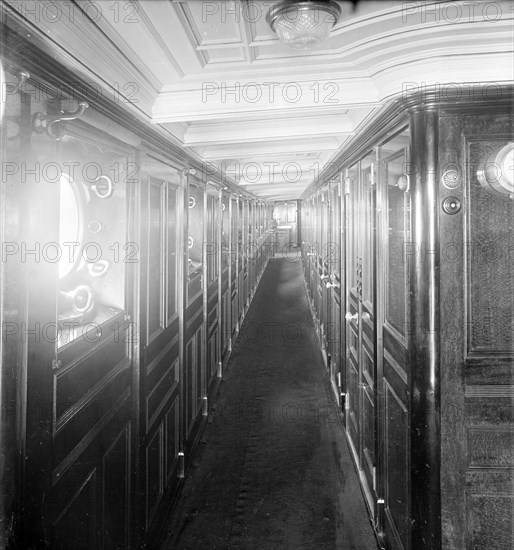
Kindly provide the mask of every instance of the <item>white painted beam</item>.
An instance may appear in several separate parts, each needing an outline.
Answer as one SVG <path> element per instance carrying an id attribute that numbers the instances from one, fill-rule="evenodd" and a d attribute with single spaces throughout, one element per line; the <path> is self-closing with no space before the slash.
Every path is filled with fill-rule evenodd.
<path id="1" fill-rule="evenodd" d="M 266 80 L 260 79 L 251 81 L 221 80 L 218 76 L 211 79 L 206 75 L 203 81 L 188 90 L 178 90 L 171 86 L 165 86 L 159 94 L 153 108 L 153 122 L 199 121 L 204 120 L 243 119 L 252 114 L 278 113 L 307 114 L 314 110 L 321 114 L 330 114 L 332 109 L 339 109 L 343 106 L 372 106 L 378 103 L 379 98 L 371 78 L 336 79 L 330 80 L 326 79 L 297 81 Z"/>
<path id="2" fill-rule="evenodd" d="M 283 155 L 316 151 L 327 151 L 336 152 L 341 142 L 335 136 L 317 138 L 315 140 L 309 139 L 285 140 L 279 144 L 275 141 L 272 145 L 267 143 L 247 144 L 237 144 L 211 145 L 199 152 L 206 161 L 212 160 L 212 161 L 237 158 L 238 157 L 252 158 L 258 156 L 265 157 L 271 154 L 276 153 Z"/>
<path id="3" fill-rule="evenodd" d="M 228 121 L 212 124 L 193 123 L 189 127 L 184 137 L 185 144 L 189 146 L 196 146 L 216 144 L 239 143 L 269 141 L 274 139 L 295 138 L 308 136 L 310 137 L 337 134 L 351 135 L 354 129 L 354 124 L 346 114 L 346 108 L 342 114 L 320 115 L 315 114 L 296 118 L 277 118 L 273 120 L 255 121 Z M 366 113 L 370 110 L 366 109 Z"/>
<path id="4" fill-rule="evenodd" d="M 258 162 L 254 160 L 247 160 L 241 163 L 235 162 L 225 166 L 224 172 L 242 185 L 251 185 L 272 184 L 276 182 L 290 182 L 315 179 L 321 172 L 330 167 L 329 163 L 320 159 L 300 160 L 291 159 L 285 162 L 276 162 L 271 160 Z"/>

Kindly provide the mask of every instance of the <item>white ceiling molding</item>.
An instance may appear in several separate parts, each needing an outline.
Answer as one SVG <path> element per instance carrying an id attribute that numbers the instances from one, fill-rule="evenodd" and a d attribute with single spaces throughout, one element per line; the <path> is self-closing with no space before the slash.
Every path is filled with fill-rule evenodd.
<path id="1" fill-rule="evenodd" d="M 282 115 L 308 113 L 315 109 L 321 114 L 346 106 L 363 106 L 378 103 L 378 96 L 371 78 L 360 79 L 316 79 L 304 81 L 298 80 L 268 80 L 260 79 L 247 82 L 234 80 L 206 80 L 200 83 L 200 87 L 182 91 L 165 90 L 160 93 L 153 107 L 153 122 L 163 122 L 213 120 L 243 118 L 249 114 L 258 112 L 263 114 L 280 112 Z"/>
<path id="2" fill-rule="evenodd" d="M 206 161 L 211 160 L 215 161 L 220 159 L 235 158 L 246 158 L 269 157 L 271 152 L 269 152 L 270 146 L 266 143 L 237 144 L 211 145 L 205 148 L 202 152 L 202 156 Z M 274 152 L 278 155 L 292 155 L 303 152 L 308 153 L 312 151 L 330 151 L 337 150 L 341 143 L 335 136 L 325 136 L 317 139 L 303 138 L 296 140 L 283 140 L 280 145 Z"/>
<path id="3" fill-rule="evenodd" d="M 496 89 L 503 83 L 511 83 L 514 79 L 513 54 L 508 52 L 499 52 L 492 54 L 485 52 L 463 56 L 442 55 L 428 59 L 424 59 L 384 70 L 373 78 L 382 101 L 404 93 L 434 89 L 450 98 L 475 91 L 480 87 L 486 91 Z"/>
<path id="4" fill-rule="evenodd" d="M 201 2 L 194 0 L 118 0 L 112 3 L 84 0 L 63 3 L 56 0 L 5 0 L 26 19 L 53 48 L 56 58 L 99 86 L 105 94 L 116 93 L 125 108 L 154 123 L 207 165 L 216 165 L 249 190 L 267 199 L 284 200 L 297 199 L 316 176 L 308 171 L 313 162 L 325 167 L 386 102 L 408 91 L 440 90 L 445 100 L 463 93 L 487 93 L 490 98 L 499 84 L 514 81 L 513 44 L 514 9 L 511 1 L 501 0 L 494 2 L 476 0 L 411 2 L 379 1 L 341 2 L 343 17 L 320 49 L 304 52 L 281 45 L 264 18 L 274 0 L 245 0 Z M 294 168 L 294 162 L 301 168 L 301 178 L 284 172 L 284 167 Z M 74 6 L 76 18 L 62 16 L 64 4 Z M 263 176 L 251 176 L 251 168 Z M 30 13 L 40 13 L 30 21 Z"/>
<path id="5" fill-rule="evenodd" d="M 311 137 L 335 134 L 351 134 L 354 130 L 354 123 L 346 114 L 346 108 L 339 116 L 329 115 L 313 115 L 288 119 L 282 118 L 272 120 L 244 121 L 234 120 L 208 124 L 191 123 L 184 137 L 184 143 L 189 146 L 238 143 L 257 142 L 289 138 Z"/>

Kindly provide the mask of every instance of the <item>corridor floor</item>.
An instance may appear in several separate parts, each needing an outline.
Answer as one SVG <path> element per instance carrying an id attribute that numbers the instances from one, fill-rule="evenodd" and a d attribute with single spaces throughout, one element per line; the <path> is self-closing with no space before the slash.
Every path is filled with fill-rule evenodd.
<path id="1" fill-rule="evenodd" d="M 324 549 L 373 550 L 377 548 L 360 489 L 317 342 L 303 281 L 301 261 L 275 257 L 268 265 L 242 327 L 200 444 L 194 464 L 184 485 L 163 549 L 312 550 Z"/>

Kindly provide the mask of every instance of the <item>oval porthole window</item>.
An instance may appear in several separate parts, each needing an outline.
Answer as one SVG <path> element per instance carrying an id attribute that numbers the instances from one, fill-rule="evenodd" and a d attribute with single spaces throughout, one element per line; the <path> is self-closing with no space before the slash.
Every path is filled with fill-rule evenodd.
<path id="1" fill-rule="evenodd" d="M 60 203 L 59 226 L 59 241 L 61 254 L 59 262 L 59 277 L 62 278 L 69 274 L 76 266 L 80 260 L 80 247 L 82 243 L 82 211 L 83 209 L 82 200 L 76 185 L 66 175 L 62 175 L 60 179 Z"/>

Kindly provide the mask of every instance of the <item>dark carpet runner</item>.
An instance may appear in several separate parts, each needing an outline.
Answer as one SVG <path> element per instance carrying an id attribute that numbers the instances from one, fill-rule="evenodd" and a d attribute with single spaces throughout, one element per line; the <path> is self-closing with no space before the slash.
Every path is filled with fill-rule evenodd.
<path id="1" fill-rule="evenodd" d="M 184 485 L 175 516 L 168 529 L 168 537 L 163 549 L 213 550 L 217 549 L 260 550 L 293 549 L 316 550 L 320 549 L 373 550 L 377 548 L 353 464 L 349 453 L 318 346 L 304 286 L 301 262 L 275 257 L 267 267 L 242 327 L 195 459 L 195 465 Z"/>

